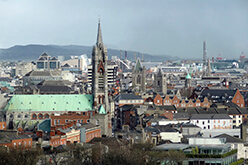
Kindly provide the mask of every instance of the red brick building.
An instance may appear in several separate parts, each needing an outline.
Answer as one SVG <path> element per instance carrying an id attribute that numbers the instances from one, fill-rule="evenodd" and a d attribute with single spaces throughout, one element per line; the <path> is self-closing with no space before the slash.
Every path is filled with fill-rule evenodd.
<path id="1" fill-rule="evenodd" d="M 0 131 L 0 146 L 2 146 L 12 148 L 20 148 L 27 149 L 32 147 L 32 138 L 27 135 L 18 135 L 18 132 L 16 131 Z"/>

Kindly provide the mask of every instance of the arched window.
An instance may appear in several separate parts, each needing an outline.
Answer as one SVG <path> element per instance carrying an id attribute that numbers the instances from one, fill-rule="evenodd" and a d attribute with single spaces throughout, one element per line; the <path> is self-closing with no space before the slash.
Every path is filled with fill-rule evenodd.
<path id="1" fill-rule="evenodd" d="M 137 84 L 141 84 L 141 77 L 142 76 L 138 75 L 137 80 Z"/>
<path id="2" fill-rule="evenodd" d="M 21 118 L 21 114 L 18 114 L 17 118 Z"/>
<path id="3" fill-rule="evenodd" d="M 103 94 L 102 96 L 102 103 L 104 103 L 104 100 L 105 96 Z"/>
<path id="4" fill-rule="evenodd" d="M 32 119 L 37 119 L 37 115 L 35 114 L 33 114 L 32 117 Z"/>
<path id="5" fill-rule="evenodd" d="M 39 119 L 43 119 L 43 115 L 41 114 L 39 114 L 38 117 Z"/>
<path id="6" fill-rule="evenodd" d="M 45 113 L 44 118 L 48 119 L 46 118 L 49 118 L 49 116 L 50 115 L 46 114 Z"/>
<path id="7" fill-rule="evenodd" d="M 101 104 L 101 96 L 98 96 L 98 103 Z"/>

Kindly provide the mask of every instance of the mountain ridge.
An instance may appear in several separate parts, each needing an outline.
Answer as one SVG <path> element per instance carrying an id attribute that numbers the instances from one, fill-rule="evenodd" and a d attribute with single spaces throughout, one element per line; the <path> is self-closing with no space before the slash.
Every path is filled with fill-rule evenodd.
<path id="1" fill-rule="evenodd" d="M 0 61 L 36 61 L 41 54 L 45 52 L 52 56 L 63 56 L 66 58 L 64 59 L 68 59 L 73 55 L 78 55 L 87 54 L 88 58 L 91 58 L 92 49 L 93 47 L 92 46 L 70 45 L 52 45 L 31 44 L 27 45 L 16 45 L 9 48 L 1 49 L 0 50 Z M 180 59 L 178 57 L 174 57 L 167 55 L 153 55 L 145 53 L 137 52 L 136 53 L 136 57 L 138 58 L 142 58 L 143 53 L 144 55 L 144 59 L 145 61 L 158 62 L 162 62 L 168 60 L 176 60 Z M 108 48 L 107 47 L 109 59 L 113 58 L 112 57 L 112 56 L 116 56 L 120 58 L 121 52 L 120 54 L 120 50 Z M 127 51 L 127 58 L 132 61 L 136 60 L 135 59 L 134 55 L 135 51 L 123 50 L 122 51 L 122 59 L 124 59 L 125 55 L 125 51 Z"/>

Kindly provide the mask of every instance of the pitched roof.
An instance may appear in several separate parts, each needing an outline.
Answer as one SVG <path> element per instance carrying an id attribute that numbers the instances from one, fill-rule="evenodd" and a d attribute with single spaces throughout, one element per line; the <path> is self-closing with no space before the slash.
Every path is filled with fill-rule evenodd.
<path id="1" fill-rule="evenodd" d="M 227 114 L 194 114 L 190 117 L 191 121 L 192 119 L 196 120 L 201 119 L 231 119 L 231 117 Z"/>
<path id="2" fill-rule="evenodd" d="M 242 139 L 234 137 L 224 133 L 225 134 L 221 134 L 214 137 L 215 138 L 226 138 L 226 142 L 229 143 L 244 143 Z"/>
<path id="3" fill-rule="evenodd" d="M 184 78 L 187 79 L 191 79 L 191 77 L 189 73 L 188 73 L 186 77 Z"/>
<path id="4" fill-rule="evenodd" d="M 143 70 L 139 57 L 136 62 L 135 69 L 133 70 L 138 71 L 142 71 Z"/>
<path id="5" fill-rule="evenodd" d="M 93 109 L 92 104 L 93 106 L 93 96 L 88 94 L 79 94 L 67 95 L 60 94 L 56 95 L 14 95 L 10 100 L 4 109 L 6 111 L 58 111 L 89 111 Z"/>
<path id="6" fill-rule="evenodd" d="M 236 90 L 224 89 L 204 89 L 201 94 L 201 96 L 205 97 L 212 96 L 220 96 L 218 97 L 227 96 L 234 96 L 236 92 Z"/>
<path id="7" fill-rule="evenodd" d="M 0 133 L 0 144 L 3 143 L 9 143 L 13 140 L 20 139 L 26 139 L 30 138 L 29 136 L 24 134 L 25 135 L 19 135 L 18 136 L 17 131 L 5 131 L 1 130 Z"/>
<path id="8" fill-rule="evenodd" d="M 106 112 L 102 104 L 99 109 L 99 114 L 106 114 Z"/>
<path id="9" fill-rule="evenodd" d="M 141 98 L 142 97 L 134 94 L 121 94 L 119 95 L 114 99 L 117 100 L 115 99 L 120 100 L 133 100 L 136 99 L 134 100 L 140 99 L 144 100 Z"/>

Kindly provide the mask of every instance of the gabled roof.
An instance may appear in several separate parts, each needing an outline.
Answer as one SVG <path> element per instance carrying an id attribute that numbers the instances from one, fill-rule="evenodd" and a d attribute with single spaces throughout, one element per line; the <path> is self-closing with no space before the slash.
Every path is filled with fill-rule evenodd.
<path id="1" fill-rule="evenodd" d="M 99 108 L 99 114 L 106 114 L 106 112 L 102 104 Z"/>
<path id="2" fill-rule="evenodd" d="M 191 79 L 191 77 L 189 73 L 188 73 L 186 77 L 184 78 L 187 79 Z"/>
<path id="3" fill-rule="evenodd" d="M 50 60 L 59 60 L 55 57 L 54 57 Z"/>
<path id="4" fill-rule="evenodd" d="M 237 90 L 223 89 L 204 89 L 201 94 L 201 96 L 205 97 L 212 96 L 221 96 L 219 97 L 226 96 L 234 96 Z"/>
<path id="5" fill-rule="evenodd" d="M 140 99 L 144 100 L 141 98 L 142 97 L 134 94 L 121 94 L 119 95 L 114 99 L 117 100 L 115 99 L 120 100 L 134 100 Z"/>
<path id="6" fill-rule="evenodd" d="M 234 137 L 224 133 L 225 134 L 220 134 L 220 135 L 213 137 L 216 138 L 226 138 L 226 143 L 244 143 L 242 139 Z"/>
<path id="7" fill-rule="evenodd" d="M 190 117 L 191 121 L 193 118 L 193 120 L 204 119 L 231 119 L 231 117 L 227 114 L 194 114 Z"/>
<path id="8" fill-rule="evenodd" d="M 41 57 L 45 57 L 49 56 L 45 51 L 41 56 Z"/>

